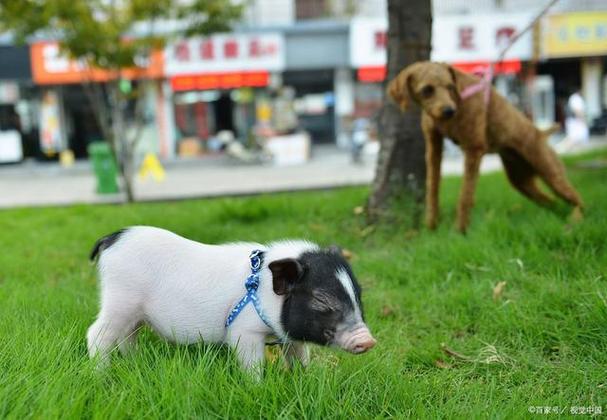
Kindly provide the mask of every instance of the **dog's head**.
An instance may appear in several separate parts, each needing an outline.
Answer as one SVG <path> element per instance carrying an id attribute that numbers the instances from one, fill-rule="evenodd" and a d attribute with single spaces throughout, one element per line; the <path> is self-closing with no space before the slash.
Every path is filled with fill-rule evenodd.
<path id="1" fill-rule="evenodd" d="M 387 91 L 388 95 L 398 104 L 402 111 L 406 111 L 412 101 L 420 105 L 424 111 L 434 119 L 441 120 L 449 120 L 456 114 L 460 99 L 457 80 L 457 71 L 447 64 L 430 62 L 418 62 L 405 68 L 388 84 Z"/>

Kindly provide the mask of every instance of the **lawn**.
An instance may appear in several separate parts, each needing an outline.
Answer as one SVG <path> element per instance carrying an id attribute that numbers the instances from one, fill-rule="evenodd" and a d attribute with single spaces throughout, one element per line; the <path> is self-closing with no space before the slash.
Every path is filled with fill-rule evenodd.
<path id="1" fill-rule="evenodd" d="M 299 418 L 444 417 L 525 417 L 537 407 L 557 407 L 566 414 L 586 407 L 607 407 L 607 169 L 580 167 L 580 161 L 607 157 L 607 151 L 570 161 L 569 174 L 588 205 L 584 223 L 568 226 L 563 208 L 553 212 L 534 206 L 510 189 L 503 173 L 481 176 L 470 232 L 464 237 L 453 230 L 455 202 L 460 178 L 446 178 L 442 193 L 443 222 L 437 231 L 409 232 L 393 221 L 369 230 L 352 209 L 364 202 L 369 190 L 360 188 L 251 197 L 113 206 L 78 206 L 62 208 L 24 209 L 0 211 L 0 418 L 68 418 L 295 417 Z M 93 243 L 100 236 L 134 223 L 160 226 L 196 240 L 212 243 L 240 240 L 267 241 L 287 237 L 303 237 L 325 245 L 337 243 L 353 252 L 352 265 L 362 284 L 367 321 L 379 344 L 367 354 L 356 356 L 315 346 L 311 366 L 288 373 L 278 362 L 268 364 L 263 382 L 257 384 L 239 371 L 231 354 L 224 347 L 195 345 L 187 347 L 166 344 L 147 331 L 140 337 L 137 355 L 115 358 L 110 370 L 96 372 L 86 356 L 85 333 L 96 314 L 98 302 L 94 269 L 86 259 Z M 501 281 L 507 284 L 494 298 L 494 287 Z"/>

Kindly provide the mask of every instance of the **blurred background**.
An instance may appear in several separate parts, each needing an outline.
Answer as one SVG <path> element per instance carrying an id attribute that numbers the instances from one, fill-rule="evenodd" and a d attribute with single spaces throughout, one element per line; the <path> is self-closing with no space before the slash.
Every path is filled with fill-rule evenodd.
<path id="1" fill-rule="evenodd" d="M 120 88 L 126 91 L 136 86 L 144 92 L 143 111 L 145 124 L 135 154 L 138 175 L 135 183 L 137 199 L 160 199 L 363 184 L 371 181 L 378 149 L 377 116 L 383 104 L 386 69 L 387 4 L 385 0 L 252 0 L 245 3 L 242 16 L 229 33 L 171 40 L 147 65 L 146 78 L 131 78 Z M 37 35 L 21 46 L 8 31 L 0 36 L 0 207 L 123 200 L 122 193 L 99 188 L 99 167 L 94 170 L 91 144 L 104 140 L 83 82 L 90 82 L 87 69 L 64 54 L 53 37 Z M 583 117 L 589 129 L 590 143 L 604 141 L 607 127 L 607 7 L 604 0 L 561 0 L 526 34 L 522 36 L 495 69 L 494 86 L 542 128 L 567 121 L 571 96 L 578 90 L 584 102 Z M 495 61 L 503 47 L 547 4 L 543 1 L 515 0 L 434 0 L 432 59 L 449 63 L 465 71 L 479 72 Z M 458 172 L 457 150 L 450 151 L 453 164 L 446 169 Z M 134 104 L 123 111 L 127 122 L 135 113 Z M 102 150 L 96 158 L 103 164 Z M 102 77 L 92 83 L 104 84 Z"/>

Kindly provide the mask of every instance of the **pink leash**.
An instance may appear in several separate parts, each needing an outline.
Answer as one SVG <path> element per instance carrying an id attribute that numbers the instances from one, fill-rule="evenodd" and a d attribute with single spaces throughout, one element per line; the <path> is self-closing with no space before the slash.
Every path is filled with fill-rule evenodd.
<path id="1" fill-rule="evenodd" d="M 471 97 L 477 93 L 482 91 L 484 95 L 484 102 L 486 106 L 489 102 L 491 88 L 491 84 L 493 76 L 493 66 L 489 65 L 486 69 L 476 73 L 481 79 L 478 83 L 468 86 L 460 92 L 460 96 L 462 100 Z"/>

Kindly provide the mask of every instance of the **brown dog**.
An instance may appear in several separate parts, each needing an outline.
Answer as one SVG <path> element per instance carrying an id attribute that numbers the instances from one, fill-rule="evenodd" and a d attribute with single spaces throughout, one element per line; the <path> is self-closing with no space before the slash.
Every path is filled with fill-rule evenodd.
<path id="1" fill-rule="evenodd" d="M 573 218 L 581 218 L 583 205 L 579 195 L 567 180 L 563 164 L 547 143 L 547 139 L 553 130 L 540 131 L 518 110 L 492 88 L 488 87 L 463 99 L 461 93 L 474 86 L 481 87 L 479 78 L 462 72 L 446 64 L 430 62 L 419 62 L 405 68 L 397 77 L 388 84 L 387 93 L 405 112 L 412 100 L 422 107 L 422 129 L 425 137 L 427 174 L 426 185 L 426 223 L 433 230 L 438 222 L 438 199 L 441 163 L 444 137 L 448 137 L 461 147 L 464 154 L 464 178 L 457 211 L 457 229 L 465 233 L 469 223 L 469 213 L 474 203 L 474 195 L 481 159 L 485 153 L 499 153 L 509 180 L 518 191 L 538 204 L 549 205 L 554 201 L 536 186 L 536 176 L 540 177 L 556 194 L 574 206 Z"/>

